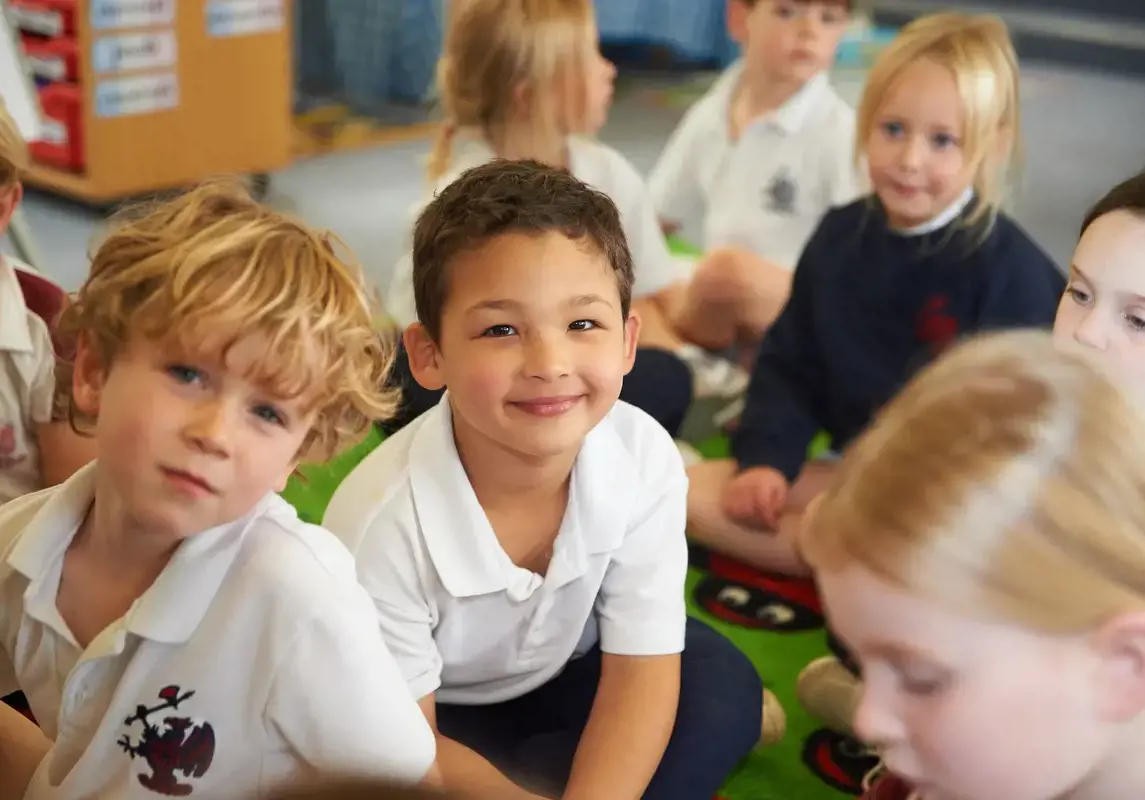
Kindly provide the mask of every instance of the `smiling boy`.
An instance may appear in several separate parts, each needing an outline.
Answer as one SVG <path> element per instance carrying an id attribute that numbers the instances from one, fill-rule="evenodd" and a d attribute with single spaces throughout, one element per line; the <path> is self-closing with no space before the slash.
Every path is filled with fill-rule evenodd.
<path id="1" fill-rule="evenodd" d="M 404 335 L 413 374 L 426 388 L 447 388 L 443 400 L 368 456 L 338 489 L 323 520 L 356 554 L 360 578 L 375 602 L 388 643 L 438 737 L 440 766 L 447 787 L 489 791 L 499 797 L 711 798 L 730 771 L 761 737 L 761 685 L 753 666 L 730 642 L 684 613 L 686 480 L 682 461 L 668 433 L 645 413 L 616 399 L 635 350 L 640 320 L 631 313 L 632 261 L 613 202 L 566 173 L 534 162 L 500 162 L 473 168 L 441 192 L 417 221 L 413 259 L 418 320 Z M 763 721 L 766 742 L 783 735 L 782 711 L 769 693 Z"/>

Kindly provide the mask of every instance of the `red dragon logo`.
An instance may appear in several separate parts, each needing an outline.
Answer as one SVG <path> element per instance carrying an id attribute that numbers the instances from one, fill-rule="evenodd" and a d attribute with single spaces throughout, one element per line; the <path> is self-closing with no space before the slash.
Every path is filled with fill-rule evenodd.
<path id="1" fill-rule="evenodd" d="M 145 787 L 155 793 L 170 796 L 186 796 L 193 793 L 193 785 L 178 780 L 177 773 L 181 773 L 186 778 L 202 778 L 212 763 L 216 745 L 214 730 L 207 722 L 195 723 L 191 718 L 168 716 L 162 719 L 163 728 L 149 720 L 151 716 L 169 709 L 174 710 L 196 693 L 192 691 L 182 692 L 178 685 L 164 687 L 158 694 L 159 704 L 151 707 L 138 705 L 134 714 L 126 719 L 124 725 L 131 726 L 138 722 L 143 724 L 143 730 L 137 743 L 132 744 L 129 734 L 124 734 L 117 742 L 130 757 L 144 759 L 152 774 L 140 774 L 137 779 Z"/>

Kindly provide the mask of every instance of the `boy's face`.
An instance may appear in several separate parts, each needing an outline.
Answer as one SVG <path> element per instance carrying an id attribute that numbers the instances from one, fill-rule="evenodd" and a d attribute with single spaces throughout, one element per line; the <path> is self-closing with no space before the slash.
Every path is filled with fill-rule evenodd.
<path id="1" fill-rule="evenodd" d="M 759 0 L 752 7 L 742 0 L 729 0 L 729 26 L 732 37 L 742 46 L 745 69 L 770 81 L 802 84 L 829 68 L 833 63 L 839 42 L 850 21 L 847 3 L 836 0 Z"/>
<path id="2" fill-rule="evenodd" d="M 611 408 L 618 398 L 623 378 L 632 367 L 639 324 L 637 317 L 623 320 L 616 279 L 607 259 L 585 243 L 573 241 L 558 233 L 534 235 L 511 233 L 495 237 L 476 249 L 459 255 L 451 262 L 448 297 L 443 312 L 438 346 L 420 325 L 410 326 L 405 339 L 414 376 L 426 388 L 448 387 L 454 413 L 455 434 L 462 448 L 496 447 L 529 458 L 547 458 L 577 451 L 584 437 Z"/>
<path id="3" fill-rule="evenodd" d="M 77 357 L 74 398 L 81 411 L 97 416 L 95 434 L 100 453 L 98 492 L 110 491 L 126 523 L 174 542 L 244 516 L 268 493 L 281 490 L 297 463 L 298 452 L 313 423 L 313 414 L 305 410 L 304 398 L 285 400 L 271 395 L 245 378 L 267 351 L 265 340 L 256 335 L 239 339 L 226 353 L 226 359 L 198 356 L 170 344 L 138 339 L 128 343 L 104 372 L 95 353 L 82 345 Z M 207 340 L 199 352 L 217 353 Z"/>
<path id="4" fill-rule="evenodd" d="M 1099 217 L 1089 226 L 1079 242 L 1073 258 L 1069 283 L 1060 303 L 1054 326 L 1054 340 L 1067 345 L 1078 345 L 1113 362 L 1114 367 L 1137 379 L 1145 378 L 1145 217 L 1127 210 L 1118 210 Z"/>

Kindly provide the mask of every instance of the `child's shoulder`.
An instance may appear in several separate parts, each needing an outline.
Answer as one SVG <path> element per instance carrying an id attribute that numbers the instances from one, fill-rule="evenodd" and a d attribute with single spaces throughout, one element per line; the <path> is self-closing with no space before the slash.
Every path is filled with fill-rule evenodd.
<path id="1" fill-rule="evenodd" d="M 991 267 L 1003 265 L 1013 270 L 1032 272 L 1049 272 L 1059 274 L 1060 270 L 1049 255 L 1018 222 L 1004 212 L 999 212 L 993 221 L 983 246 L 977 250 L 980 259 L 989 262 Z"/>
<path id="2" fill-rule="evenodd" d="M 569 138 L 569 146 L 571 169 L 576 178 L 602 191 L 616 199 L 615 195 L 630 192 L 634 189 L 644 191 L 645 179 L 628 158 L 615 148 L 597 139 L 579 136 Z"/>
<path id="3" fill-rule="evenodd" d="M 229 571 L 227 579 L 241 583 L 242 595 L 266 605 L 268 609 L 281 608 L 290 611 L 308 613 L 330 601 L 337 605 L 347 599 L 357 580 L 353 556 L 336 536 L 324 528 L 299 519 L 294 509 L 280 497 L 273 495 L 264 499 L 254 514 L 242 523 L 242 541 L 235 558 L 235 568 Z"/>
<path id="4" fill-rule="evenodd" d="M 53 522 L 52 509 L 59 503 L 48 504 L 56 498 L 61 498 L 70 482 L 21 495 L 0 505 L 0 563 L 7 563 L 10 555 L 20 541 L 37 539 L 48 535 Z M 63 520 L 61 524 L 66 524 L 68 520 Z"/>
<path id="5" fill-rule="evenodd" d="M 624 454 L 643 485 L 661 489 L 663 482 L 683 475 L 683 461 L 675 442 L 669 433 L 652 417 L 644 411 L 624 401 L 617 401 L 614 406 L 588 437 L 589 441 L 606 440 L 612 447 L 585 448 L 582 453 L 611 460 L 614 454 L 602 455 L 610 449 Z"/>

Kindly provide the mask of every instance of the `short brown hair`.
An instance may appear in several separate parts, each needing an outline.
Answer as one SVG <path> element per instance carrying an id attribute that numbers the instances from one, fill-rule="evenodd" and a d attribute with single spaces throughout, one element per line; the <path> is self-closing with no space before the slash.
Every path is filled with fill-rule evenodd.
<path id="1" fill-rule="evenodd" d="M 616 276 L 623 317 L 628 317 L 633 283 L 633 263 L 617 208 L 609 197 L 574 178 L 568 171 L 532 161 L 495 160 L 466 171 L 439 193 L 420 215 L 415 226 L 412 257 L 414 294 L 418 318 L 436 342 L 440 334 L 442 315 L 448 296 L 450 263 L 458 254 L 476 249 L 489 240 L 506 233 L 542 234 L 556 231 L 570 239 L 587 243 L 607 259 Z"/>
<path id="2" fill-rule="evenodd" d="M 241 183 L 224 180 L 206 183 L 172 199 L 127 210 L 115 220 L 110 233 L 94 253 L 89 276 L 59 320 L 59 338 L 68 343 L 83 340 L 97 356 L 105 372 L 133 337 L 178 344 L 193 354 L 205 339 L 220 344 L 224 357 L 227 348 L 248 334 L 266 337 L 266 352 L 251 377 L 282 397 L 305 397 L 318 416 L 300 451 L 299 459 L 324 459 L 366 434 L 373 420 L 389 418 L 395 409 L 395 392 L 383 388 L 395 348 L 377 332 L 377 310 L 360 267 L 346 254 L 339 255 L 340 243 L 328 232 L 316 231 L 253 200 Z M 70 381 L 61 381 L 73 427 L 92 424 L 75 406 Z"/>
<path id="3" fill-rule="evenodd" d="M 1145 216 L 1145 171 L 1124 181 L 1113 188 L 1088 210 L 1078 235 L 1083 235 L 1092 224 L 1099 218 L 1114 211 L 1123 210 L 1129 211 L 1139 216 Z"/>
<path id="4" fill-rule="evenodd" d="M 849 11 L 854 10 L 855 5 L 858 0 L 794 0 L 794 2 L 803 2 L 807 3 L 816 1 L 834 5 L 842 5 Z M 737 0 L 750 8 L 759 4 L 762 0 Z"/>

